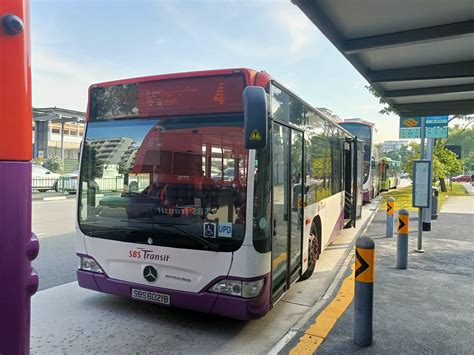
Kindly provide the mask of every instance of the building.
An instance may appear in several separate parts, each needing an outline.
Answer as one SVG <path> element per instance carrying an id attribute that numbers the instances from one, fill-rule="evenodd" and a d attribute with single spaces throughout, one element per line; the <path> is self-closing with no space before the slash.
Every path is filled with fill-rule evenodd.
<path id="1" fill-rule="evenodd" d="M 384 141 L 383 146 L 383 151 L 386 152 L 396 151 L 400 149 L 403 146 L 408 146 L 409 142 L 408 140 L 394 140 L 392 141 Z"/>
<path id="2" fill-rule="evenodd" d="M 337 123 L 341 121 L 341 118 L 337 115 L 333 114 L 333 111 L 327 108 L 323 107 L 316 108 L 328 118 L 334 122 Z"/>
<path id="3" fill-rule="evenodd" d="M 88 141 L 88 145 L 96 152 L 97 161 L 102 165 L 111 165 L 129 167 L 132 165 L 135 159 L 138 149 L 133 139 L 126 137 L 113 137 L 109 138 L 101 138 Z"/>
<path id="4" fill-rule="evenodd" d="M 33 108 L 32 126 L 33 134 L 32 144 L 33 154 L 33 158 L 45 159 L 57 156 L 65 160 L 78 160 L 80 151 L 81 142 L 84 134 L 85 124 L 85 113 L 78 111 L 54 107 L 55 108 Z"/>

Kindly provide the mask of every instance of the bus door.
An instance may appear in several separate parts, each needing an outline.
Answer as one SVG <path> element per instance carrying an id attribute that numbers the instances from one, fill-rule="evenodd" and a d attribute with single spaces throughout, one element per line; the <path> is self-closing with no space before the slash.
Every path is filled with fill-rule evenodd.
<path id="1" fill-rule="evenodd" d="M 273 169 L 272 176 L 272 209 L 273 213 L 272 244 L 272 299 L 277 300 L 285 290 L 289 288 L 290 284 L 298 278 L 301 265 L 302 214 L 304 185 L 303 176 L 303 137 L 301 132 L 293 130 L 283 125 L 273 123 L 272 136 L 272 165 Z"/>
<path id="2" fill-rule="evenodd" d="M 363 190 L 364 168 L 364 143 L 356 137 L 354 139 L 355 150 L 354 152 L 355 158 L 355 162 L 354 166 L 356 167 L 355 172 L 354 182 L 356 191 L 356 218 L 360 218 L 362 214 L 363 196 Z"/>
<path id="3" fill-rule="evenodd" d="M 356 171 L 355 165 L 356 156 L 354 153 L 355 148 L 357 147 L 353 144 L 353 140 L 347 137 L 344 142 L 344 185 L 345 197 L 344 212 L 345 226 L 346 228 L 355 226 L 356 214 L 356 200 L 357 196 L 356 191 L 356 187 L 354 183 L 355 169 Z"/>

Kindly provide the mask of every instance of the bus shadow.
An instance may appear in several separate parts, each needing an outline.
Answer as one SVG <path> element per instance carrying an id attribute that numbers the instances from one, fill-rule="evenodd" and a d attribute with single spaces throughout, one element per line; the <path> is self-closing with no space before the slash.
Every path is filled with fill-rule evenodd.
<path id="1" fill-rule="evenodd" d="M 136 325 L 145 324 L 149 327 L 150 323 L 156 322 L 159 327 L 182 327 L 195 329 L 197 328 L 206 329 L 207 332 L 211 331 L 217 334 L 238 332 L 241 328 L 246 326 L 249 322 L 211 314 L 148 303 L 133 300 L 123 297 L 111 295 L 101 295 L 104 297 L 90 297 L 84 301 L 90 306 L 96 308 L 100 308 L 102 312 L 115 313 L 117 316 L 125 314 L 128 316 L 132 316 Z"/>

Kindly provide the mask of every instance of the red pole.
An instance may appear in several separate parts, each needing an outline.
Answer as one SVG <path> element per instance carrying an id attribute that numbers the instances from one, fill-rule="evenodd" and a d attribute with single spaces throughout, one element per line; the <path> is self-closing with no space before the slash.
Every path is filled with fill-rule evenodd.
<path id="1" fill-rule="evenodd" d="M 31 231 L 31 191 L 32 125 L 30 50 L 29 15 L 29 0 L 0 1 L 0 133 L 0 341 L 0 354 L 29 354 L 30 306 L 30 298 L 38 289 L 38 276 L 31 266 L 31 261 L 38 255 L 39 245 L 37 238 Z"/>

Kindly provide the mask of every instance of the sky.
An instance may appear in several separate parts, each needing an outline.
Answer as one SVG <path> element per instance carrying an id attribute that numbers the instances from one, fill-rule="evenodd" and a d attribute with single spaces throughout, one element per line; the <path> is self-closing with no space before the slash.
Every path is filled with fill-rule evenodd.
<path id="1" fill-rule="evenodd" d="M 246 67 L 265 71 L 314 107 L 326 107 L 342 118 L 359 117 L 376 124 L 378 142 L 398 139 L 398 118 L 393 115 L 379 115 L 381 106 L 365 87 L 366 81 L 297 7 L 288 0 L 147 0 L 31 0 L 33 107 L 58 107 L 82 111 L 86 110 L 88 87 L 94 83 L 125 78 L 197 70 Z"/>

